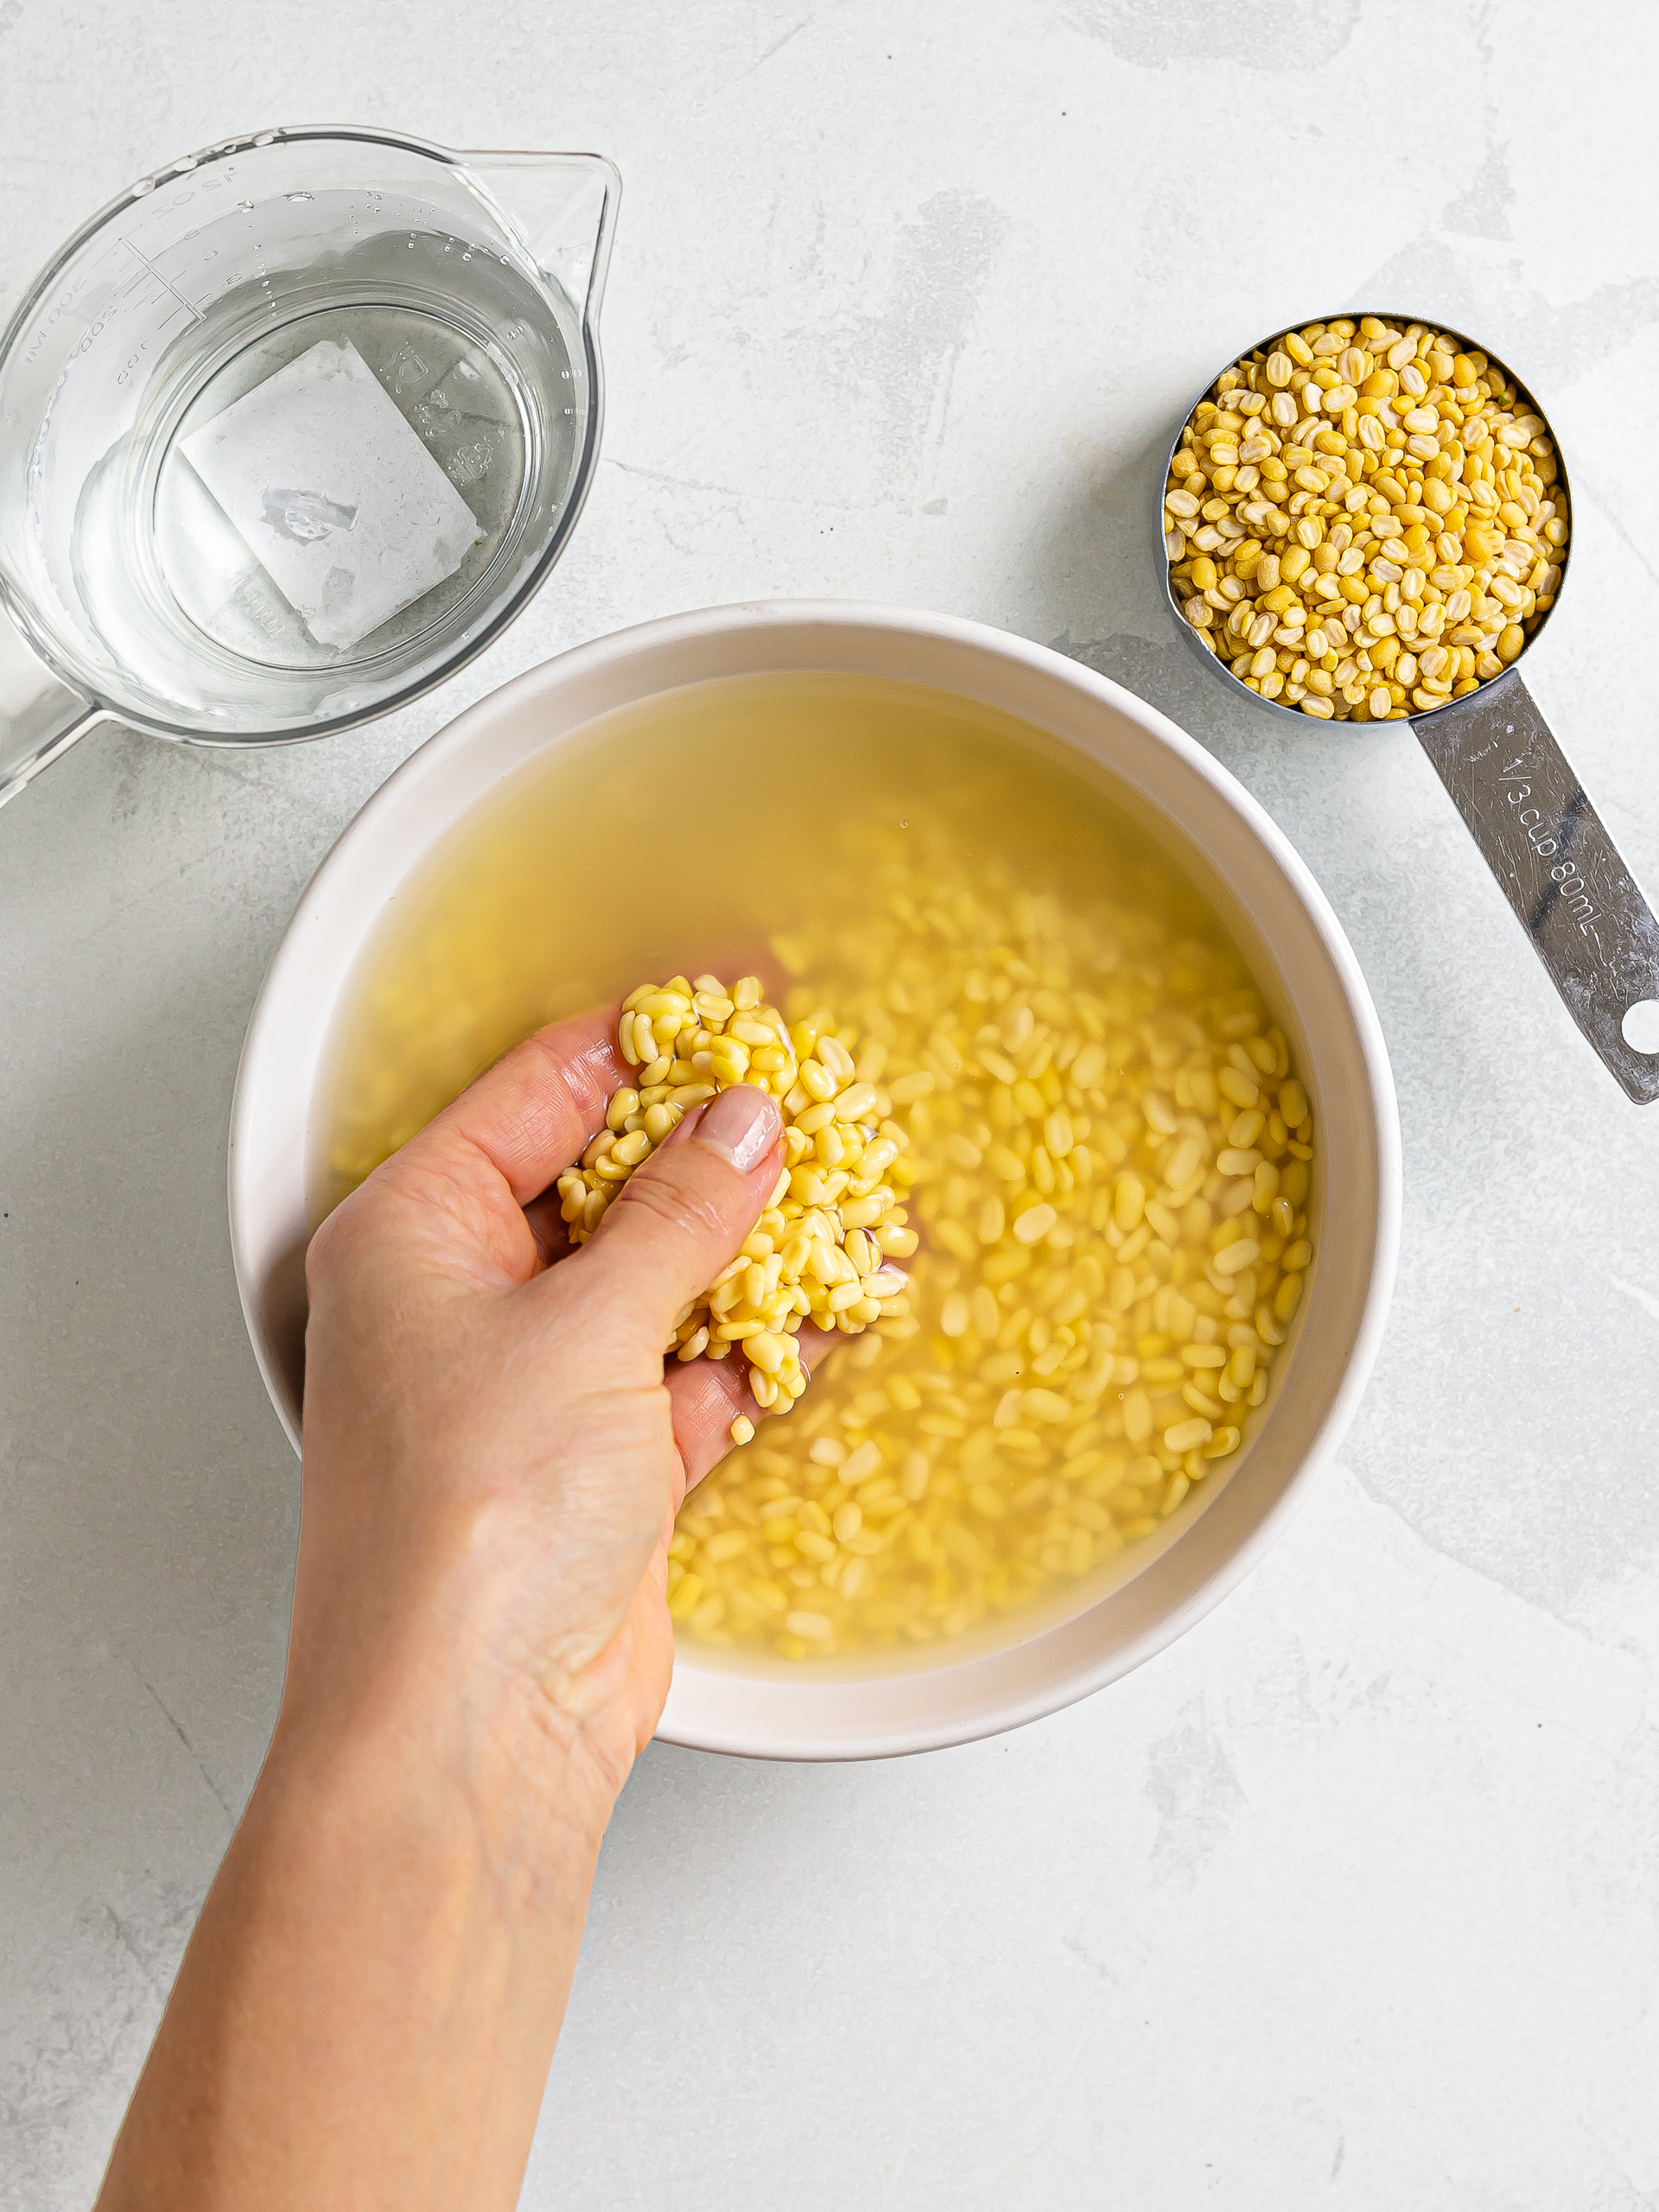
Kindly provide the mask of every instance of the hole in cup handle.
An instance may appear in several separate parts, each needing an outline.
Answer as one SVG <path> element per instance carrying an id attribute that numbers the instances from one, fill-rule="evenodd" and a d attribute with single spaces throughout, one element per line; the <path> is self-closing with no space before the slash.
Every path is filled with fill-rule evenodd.
<path id="1" fill-rule="evenodd" d="M 1414 722 L 1414 728 L 1577 1025 L 1628 1096 L 1639 1104 L 1659 1101 L 1659 923 L 1516 670 Z"/>

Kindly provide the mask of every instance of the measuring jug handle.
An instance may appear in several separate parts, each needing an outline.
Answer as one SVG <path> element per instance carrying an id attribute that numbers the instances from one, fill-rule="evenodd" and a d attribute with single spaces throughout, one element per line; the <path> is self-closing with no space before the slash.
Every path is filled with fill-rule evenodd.
<path id="1" fill-rule="evenodd" d="M 1638 1104 L 1659 1100 L 1659 1052 L 1637 1050 L 1624 1035 L 1625 1018 L 1632 1007 L 1659 1000 L 1659 924 L 1519 676 L 1513 670 L 1414 723 L 1413 728 L 1579 1027 L 1627 1095 Z"/>
<path id="2" fill-rule="evenodd" d="M 13 797 L 105 714 L 86 696 L 61 681 L 27 642 L 0 602 L 0 805 Z"/>

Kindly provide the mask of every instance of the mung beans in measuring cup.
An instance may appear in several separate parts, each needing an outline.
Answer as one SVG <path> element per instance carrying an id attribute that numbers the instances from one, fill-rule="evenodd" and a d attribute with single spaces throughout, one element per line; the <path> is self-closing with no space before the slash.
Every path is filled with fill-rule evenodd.
<path id="1" fill-rule="evenodd" d="M 1227 368 L 1187 422 L 1169 467 L 1163 520 L 1172 585 L 1195 632 L 1248 688 L 1319 720 L 1383 721 L 1430 711 L 1503 673 L 1555 601 L 1571 527 L 1548 428 L 1497 363 L 1427 326 L 1366 317 L 1305 325 Z"/>

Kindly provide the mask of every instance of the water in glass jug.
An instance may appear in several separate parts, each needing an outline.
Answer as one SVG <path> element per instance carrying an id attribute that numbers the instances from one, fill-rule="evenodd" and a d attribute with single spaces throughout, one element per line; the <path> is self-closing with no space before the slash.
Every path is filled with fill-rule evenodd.
<path id="1" fill-rule="evenodd" d="M 602 396 L 596 325 L 620 187 L 613 165 L 593 154 L 460 153 L 376 130 L 272 130 L 227 141 L 140 181 L 74 237 L 31 288 L 0 345 L 0 800 L 12 793 L 103 714 L 168 739 L 219 744 L 291 741 L 331 733 L 407 702 L 484 647 L 545 578 L 575 526 L 598 456 Z"/>

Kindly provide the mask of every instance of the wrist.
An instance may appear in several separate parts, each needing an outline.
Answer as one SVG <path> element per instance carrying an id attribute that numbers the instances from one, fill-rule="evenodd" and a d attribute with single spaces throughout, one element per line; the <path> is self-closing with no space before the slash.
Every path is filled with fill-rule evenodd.
<path id="1" fill-rule="evenodd" d="M 503 1906 L 516 1912 L 534 1909 L 545 1889 L 560 1897 L 577 1869 L 592 1870 L 621 1782 L 595 1756 L 581 1723 L 489 1668 L 469 1678 L 452 1650 L 429 1662 L 407 1648 L 346 1677 L 293 1654 L 271 1745 L 255 1795 L 261 1801 L 298 1798 L 349 1824 L 388 1823 L 476 1858 L 499 1888 Z"/>
<path id="2" fill-rule="evenodd" d="M 357 1526 L 302 1531 L 285 1679 L 272 1759 L 361 1763 L 390 1789 L 423 1787 L 447 1808 L 467 1810 L 486 1833 L 506 1825 L 532 1853 L 556 1845 L 596 1850 L 632 1761 L 632 1736 L 618 1758 L 614 1732 L 547 1667 L 546 1633 L 526 1603 L 521 1571 L 498 1539 L 482 1541 L 474 1516 L 457 1525 L 429 1516 L 409 1517 L 376 1560 L 365 1532 Z"/>

